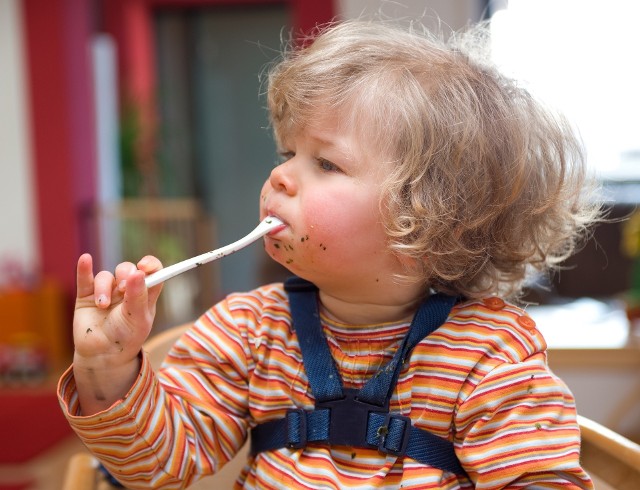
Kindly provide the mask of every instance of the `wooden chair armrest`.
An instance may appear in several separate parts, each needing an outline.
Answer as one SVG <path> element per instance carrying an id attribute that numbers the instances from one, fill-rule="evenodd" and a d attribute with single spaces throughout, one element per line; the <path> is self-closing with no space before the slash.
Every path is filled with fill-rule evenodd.
<path id="1" fill-rule="evenodd" d="M 97 461 L 89 452 L 81 452 L 73 455 L 68 462 L 63 483 L 62 490 L 90 490 L 94 489 L 96 482 Z"/>

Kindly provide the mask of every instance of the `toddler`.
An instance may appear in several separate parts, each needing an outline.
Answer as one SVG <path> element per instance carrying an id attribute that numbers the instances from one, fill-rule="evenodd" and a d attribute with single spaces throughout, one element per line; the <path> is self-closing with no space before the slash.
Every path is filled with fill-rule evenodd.
<path id="1" fill-rule="evenodd" d="M 255 489 L 436 488 L 593 488 L 580 463 L 580 437 L 573 396 L 547 366 L 544 340 L 529 315 L 513 303 L 531 275 L 545 272 L 569 256 L 599 211 L 586 180 L 580 144 L 567 123 L 464 46 L 473 46 L 480 37 L 456 37 L 445 43 L 429 33 L 376 22 L 349 21 L 326 27 L 307 46 L 289 50 L 269 72 L 268 105 L 282 162 L 271 171 L 260 195 L 260 217 L 278 216 L 285 224 L 264 238 L 265 251 L 297 278 L 231 295 L 205 312 L 173 347 L 158 374 L 153 372 L 142 346 L 151 329 L 160 286 L 146 290 L 143 277 L 161 268 L 159 260 L 151 256 L 93 275 L 91 255 L 78 259 L 74 365 L 60 378 L 59 398 L 71 426 L 111 473 L 130 488 L 182 488 L 204 475 L 214 473 L 235 455 L 250 435 L 252 451 L 235 487 Z"/>

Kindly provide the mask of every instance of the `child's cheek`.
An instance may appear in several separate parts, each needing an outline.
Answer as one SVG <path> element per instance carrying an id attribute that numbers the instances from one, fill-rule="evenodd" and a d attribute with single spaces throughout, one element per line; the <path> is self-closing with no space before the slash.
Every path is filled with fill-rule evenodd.
<path id="1" fill-rule="evenodd" d="M 266 184 L 265 184 L 262 189 L 260 193 L 260 197 L 259 204 L 261 210 L 263 206 L 265 202 L 266 204 L 267 195 L 267 191 Z"/>
<path id="2" fill-rule="evenodd" d="M 334 262 L 339 262 L 347 259 L 348 252 L 351 248 L 356 230 L 346 222 L 342 215 L 343 211 L 339 211 L 328 205 L 323 212 L 317 212 L 309 214 L 305 233 L 295 237 L 295 247 L 299 248 L 298 252 L 314 263 L 319 264 L 327 261 Z"/>
<path id="3" fill-rule="evenodd" d="M 303 204 L 302 209 L 304 221 L 309 232 L 316 234 L 327 233 L 331 235 L 344 230 L 345 225 L 353 211 L 353 207 L 345 203 L 345 196 L 338 192 L 321 192 L 308 197 Z"/>
<path id="4" fill-rule="evenodd" d="M 296 238 L 300 243 L 310 247 L 315 246 L 321 248 L 336 238 L 336 234 L 341 233 L 341 223 L 332 206 L 327 203 L 319 203 L 310 207 L 305 216 L 305 222 L 304 231 Z"/>

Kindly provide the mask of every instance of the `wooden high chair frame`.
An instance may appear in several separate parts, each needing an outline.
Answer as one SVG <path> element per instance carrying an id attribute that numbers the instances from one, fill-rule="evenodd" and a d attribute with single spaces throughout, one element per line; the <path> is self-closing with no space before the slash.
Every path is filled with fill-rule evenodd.
<path id="1" fill-rule="evenodd" d="M 640 490 L 640 446 L 624 437 L 589 419 L 579 416 L 578 421 L 581 429 L 582 441 L 581 457 L 583 466 L 593 479 L 597 490 Z M 97 460 L 88 452 L 74 454 L 69 461 L 62 490 L 111 490 L 116 489 L 108 483 L 98 468 Z M 225 489 L 231 488 L 246 460 L 249 444 L 245 444 L 238 454 L 216 475 L 206 477 L 188 488 L 195 490 L 200 490 L 216 488 Z M 144 348 L 154 369 L 159 368 L 168 351 L 173 344 L 190 325 L 182 325 L 164 331 L 150 338 Z"/>

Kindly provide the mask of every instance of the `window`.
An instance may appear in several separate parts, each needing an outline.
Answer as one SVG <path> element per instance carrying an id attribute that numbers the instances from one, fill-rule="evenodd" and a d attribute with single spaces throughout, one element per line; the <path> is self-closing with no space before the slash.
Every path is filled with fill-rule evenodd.
<path id="1" fill-rule="evenodd" d="M 562 111 L 577 127 L 584 141 L 589 164 L 604 181 L 640 181 L 640 64 L 638 56 L 640 45 L 640 31 L 637 27 L 637 21 L 640 16 L 640 3 L 624 0 L 509 0 L 507 7 L 494 13 L 492 17 L 492 51 L 494 59 L 505 72 L 522 81 L 531 91 Z"/>

